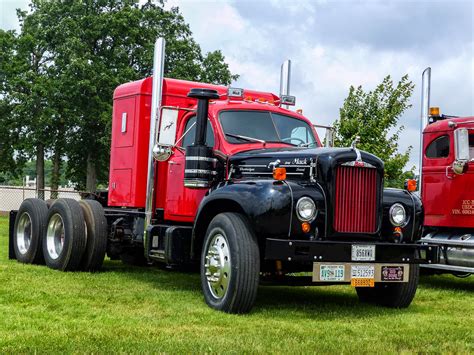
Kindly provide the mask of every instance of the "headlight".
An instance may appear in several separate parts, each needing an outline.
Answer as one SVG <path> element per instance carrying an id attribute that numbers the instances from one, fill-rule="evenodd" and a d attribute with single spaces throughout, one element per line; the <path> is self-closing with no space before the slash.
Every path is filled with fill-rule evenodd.
<path id="1" fill-rule="evenodd" d="M 296 205 L 296 210 L 298 218 L 302 221 L 309 222 L 307 221 L 311 221 L 316 217 L 317 211 L 316 206 L 314 202 L 311 198 L 307 197 L 303 197 L 298 200 L 298 201 Z"/>
<path id="2" fill-rule="evenodd" d="M 407 217 L 405 209 L 401 204 L 397 203 L 396 203 L 391 206 L 391 207 L 389 211 L 389 215 L 390 221 L 391 222 L 393 226 L 404 226 L 407 222 Z"/>

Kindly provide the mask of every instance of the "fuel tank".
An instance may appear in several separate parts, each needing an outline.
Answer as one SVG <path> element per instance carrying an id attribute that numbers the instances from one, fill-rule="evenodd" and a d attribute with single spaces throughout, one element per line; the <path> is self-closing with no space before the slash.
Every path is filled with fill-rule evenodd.
<path id="1" fill-rule="evenodd" d="M 443 246 L 440 253 L 440 264 L 455 266 L 474 268 L 474 233 L 470 232 L 456 231 L 452 232 L 446 231 L 435 231 L 427 234 L 421 239 L 421 242 Z"/>

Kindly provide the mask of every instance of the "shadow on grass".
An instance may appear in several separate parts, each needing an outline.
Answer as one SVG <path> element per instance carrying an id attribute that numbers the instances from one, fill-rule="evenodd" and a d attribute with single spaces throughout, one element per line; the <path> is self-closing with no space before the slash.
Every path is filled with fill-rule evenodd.
<path id="1" fill-rule="evenodd" d="M 433 275 L 429 276 L 422 276 L 419 284 L 425 288 L 441 289 L 446 290 L 465 291 L 474 292 L 474 274 L 466 278 L 459 278 L 453 275 Z"/>
<path id="2" fill-rule="evenodd" d="M 323 287 L 313 286 L 302 287 L 298 286 L 260 286 L 258 292 L 256 303 L 251 313 L 270 318 L 279 312 L 285 313 L 285 317 L 333 319 L 342 319 L 354 317 L 375 317 L 385 315 L 389 312 L 400 312 L 400 310 L 392 310 L 372 305 L 360 303 L 354 290 L 347 286 L 327 286 Z M 150 284 L 154 288 L 165 291 L 180 291 L 196 293 L 201 297 L 201 288 L 199 273 L 170 270 L 154 266 L 150 267 L 140 267 L 124 265 L 120 262 L 110 261 L 104 264 L 104 273 L 117 273 L 123 278 Z"/>
<path id="3" fill-rule="evenodd" d="M 129 279 L 135 281 L 151 284 L 154 288 L 158 288 L 162 290 L 199 291 L 200 289 L 200 283 L 199 276 L 197 273 L 172 270 L 166 269 L 161 266 L 138 266 L 126 265 L 118 261 L 108 261 L 104 263 L 102 273 L 111 273 L 120 274 L 121 278 Z"/>

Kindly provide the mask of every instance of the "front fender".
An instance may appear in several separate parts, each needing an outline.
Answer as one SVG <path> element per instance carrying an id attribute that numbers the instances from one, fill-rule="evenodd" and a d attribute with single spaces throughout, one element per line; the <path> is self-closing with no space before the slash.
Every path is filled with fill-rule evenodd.
<path id="1" fill-rule="evenodd" d="M 421 238 L 421 231 L 424 215 L 421 201 L 418 196 L 405 190 L 390 188 L 385 188 L 383 195 L 383 214 L 382 233 L 382 237 L 392 235 L 394 226 L 393 228 L 389 218 L 389 211 L 391 206 L 395 203 L 399 203 L 403 205 L 409 219 L 406 226 L 402 227 L 403 235 L 403 242 L 412 242 Z"/>
<path id="2" fill-rule="evenodd" d="M 206 230 L 210 221 L 216 214 L 224 212 L 238 212 L 244 214 L 248 219 L 252 228 L 257 235 L 264 234 L 267 236 L 278 237 L 288 234 L 290 225 L 292 202 L 292 192 L 287 183 L 278 181 L 268 180 L 256 180 L 252 181 L 228 182 L 222 183 L 208 193 L 201 202 L 198 211 L 195 223 L 195 229 L 196 233 L 201 233 L 204 226 Z"/>

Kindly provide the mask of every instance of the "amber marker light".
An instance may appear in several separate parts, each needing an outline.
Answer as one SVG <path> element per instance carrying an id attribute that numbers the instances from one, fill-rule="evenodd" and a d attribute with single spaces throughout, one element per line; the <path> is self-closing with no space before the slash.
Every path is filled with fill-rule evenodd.
<path id="1" fill-rule="evenodd" d="M 286 168 L 275 168 L 273 171 L 273 178 L 276 180 L 285 180 L 286 178 Z"/>
<path id="2" fill-rule="evenodd" d="M 302 230 L 305 234 L 306 233 L 310 232 L 311 227 L 309 223 L 308 222 L 304 222 L 300 225 L 302 226 Z"/>
<path id="3" fill-rule="evenodd" d="M 440 116 L 440 108 L 438 107 L 430 107 L 429 112 L 430 116 Z"/>
<path id="4" fill-rule="evenodd" d="M 303 114 L 303 110 L 301 109 L 297 109 L 296 112 L 297 113 L 301 115 Z"/>
<path id="5" fill-rule="evenodd" d="M 417 189 L 417 181 L 414 179 L 408 179 L 407 181 L 406 179 L 405 187 L 407 191 L 412 192 L 416 191 Z"/>

